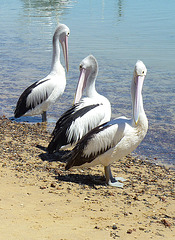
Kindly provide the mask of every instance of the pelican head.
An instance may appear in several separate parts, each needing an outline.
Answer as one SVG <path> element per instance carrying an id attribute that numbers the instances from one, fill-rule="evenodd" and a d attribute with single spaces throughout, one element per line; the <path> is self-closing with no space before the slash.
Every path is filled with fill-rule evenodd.
<path id="1" fill-rule="evenodd" d="M 58 38 L 60 42 L 63 50 L 63 53 L 65 61 L 67 72 L 69 67 L 68 64 L 68 37 L 70 33 L 70 31 L 68 27 L 64 24 L 59 24 L 57 28 L 53 37 L 53 42 L 55 42 Z"/>
<path id="2" fill-rule="evenodd" d="M 132 93 L 133 103 L 133 118 L 136 125 L 137 125 L 139 118 L 140 109 L 142 102 L 142 91 L 143 83 L 147 73 L 147 69 L 143 62 L 139 60 L 136 63 L 134 70 L 132 85 L 131 89 Z"/>
<path id="3" fill-rule="evenodd" d="M 79 66 L 80 74 L 78 83 L 75 96 L 74 103 L 75 104 L 79 102 L 82 96 L 83 92 L 83 91 L 85 88 L 90 88 L 90 86 L 92 91 L 93 90 L 95 89 L 95 80 L 98 73 L 98 65 L 97 61 L 93 55 L 90 55 L 88 56 L 82 60 Z"/>

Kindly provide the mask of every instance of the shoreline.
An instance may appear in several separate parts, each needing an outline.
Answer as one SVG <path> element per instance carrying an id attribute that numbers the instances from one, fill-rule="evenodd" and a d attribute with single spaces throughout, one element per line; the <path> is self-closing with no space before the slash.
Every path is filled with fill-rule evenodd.
<path id="1" fill-rule="evenodd" d="M 142 160 L 138 157 L 128 156 L 119 161 L 113 163 L 111 168 L 114 176 L 121 176 L 127 179 L 127 181 L 122 189 L 106 186 L 103 177 L 103 166 L 98 166 L 86 169 L 65 171 L 64 169 L 65 163 L 59 161 L 59 155 L 52 154 L 48 154 L 46 150 L 50 137 L 45 125 L 41 123 L 34 124 L 18 123 L 5 118 L 0 118 L 0 143 L 1 157 L 0 162 L 1 170 L 0 181 L 2 194 L 0 202 L 1 219 L 1 223 L 0 231 L 2 240 L 9 239 L 63 239 L 140 239 L 175 239 L 175 211 L 174 207 L 175 199 L 175 171 L 167 167 L 158 165 L 147 160 Z M 11 225 L 10 231 L 7 231 L 9 225 Z"/>
<path id="2" fill-rule="evenodd" d="M 175 164 L 164 161 L 162 159 L 155 156 L 147 156 L 136 151 L 135 153 L 135 151 L 129 155 L 133 156 L 131 157 L 142 159 L 140 160 L 151 162 L 153 164 L 161 166 L 166 166 L 164 167 L 169 168 L 175 170 Z M 23 117 L 23 121 L 19 120 L 19 118 L 17 122 L 14 117 L 9 117 L 3 116 L 5 117 L 0 116 L 0 119 L 8 119 L 13 122 L 17 123 L 33 125 L 40 124 L 45 124 L 41 122 L 41 118 L 39 117 L 37 117 L 39 118 L 34 120 L 33 118 L 28 116 L 29 117 Z M 51 133 L 56 123 L 56 119 L 55 122 L 49 122 L 47 123 L 46 127 L 48 134 L 52 134 Z"/>

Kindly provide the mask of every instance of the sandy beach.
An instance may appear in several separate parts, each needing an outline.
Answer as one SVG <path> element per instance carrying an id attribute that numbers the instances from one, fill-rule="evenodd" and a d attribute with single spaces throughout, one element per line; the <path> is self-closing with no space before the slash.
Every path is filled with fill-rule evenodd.
<path id="1" fill-rule="evenodd" d="M 131 239 L 166 239 L 171 240 L 175 239 L 175 171 L 171 170 L 166 167 L 156 165 L 150 162 L 129 156 L 120 160 L 112 165 L 112 171 L 114 176 L 121 176 L 127 179 L 123 188 L 114 188 L 106 185 L 103 177 L 103 166 L 99 166 L 89 169 L 64 171 L 65 162 L 59 161 L 61 156 L 53 154 L 48 154 L 46 148 L 50 140 L 50 134 L 44 124 L 26 124 L 13 122 L 5 118 L 0 118 L 0 150 L 1 154 L 0 161 L 1 170 L 0 175 L 0 240 L 43 240 L 48 239 L 57 240 L 61 239 L 68 240 L 78 239 L 82 240 L 101 239 L 120 239 L 124 240 Z"/>

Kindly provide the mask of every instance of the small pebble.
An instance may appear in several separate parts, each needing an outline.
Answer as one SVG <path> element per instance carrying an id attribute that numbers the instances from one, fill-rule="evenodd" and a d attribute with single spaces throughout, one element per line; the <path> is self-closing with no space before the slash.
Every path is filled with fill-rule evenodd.
<path id="1" fill-rule="evenodd" d="M 164 202 L 166 201 L 166 198 L 164 197 L 160 197 L 160 200 Z"/>
<path id="2" fill-rule="evenodd" d="M 136 195 L 132 198 L 135 200 L 139 200 L 137 195 Z"/>
<path id="3" fill-rule="evenodd" d="M 97 226 L 93 227 L 96 229 L 99 229 L 99 227 Z"/>
<path id="4" fill-rule="evenodd" d="M 53 188 L 57 187 L 56 186 L 56 183 L 51 183 L 50 187 L 51 186 Z"/>
<path id="5" fill-rule="evenodd" d="M 171 225 L 171 223 L 165 219 L 162 219 L 161 222 L 162 223 L 166 226 L 164 227 L 170 227 Z"/>
<path id="6" fill-rule="evenodd" d="M 114 230 L 118 229 L 117 228 L 116 224 L 113 224 L 112 229 Z"/>
<path id="7" fill-rule="evenodd" d="M 128 229 L 127 232 L 129 234 L 133 233 L 132 232 L 132 229 Z"/>

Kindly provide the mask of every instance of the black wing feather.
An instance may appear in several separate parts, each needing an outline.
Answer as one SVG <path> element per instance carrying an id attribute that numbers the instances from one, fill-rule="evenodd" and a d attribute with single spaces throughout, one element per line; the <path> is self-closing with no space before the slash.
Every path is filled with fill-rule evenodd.
<path id="1" fill-rule="evenodd" d="M 104 149 L 100 151 L 95 154 L 92 154 L 89 156 L 88 157 L 84 155 L 84 150 L 86 146 L 87 146 L 89 142 L 94 136 L 95 135 L 111 126 L 113 124 L 107 124 L 105 123 L 93 129 L 89 132 L 79 141 L 71 152 L 63 156 L 62 158 L 67 160 L 67 164 L 66 165 L 65 170 L 67 170 L 74 166 L 80 166 L 88 162 L 89 163 L 93 161 L 96 157 L 107 151 L 110 147 L 109 145 L 107 149 Z"/>
<path id="2" fill-rule="evenodd" d="M 37 103 L 33 104 L 30 104 L 28 107 L 26 103 L 28 95 L 32 92 L 32 90 L 41 84 L 49 80 L 50 79 L 46 79 L 46 80 L 39 82 L 38 81 L 34 83 L 26 89 L 25 90 L 21 95 L 19 99 L 18 100 L 14 113 L 15 118 L 18 118 L 25 114 L 28 110 L 35 108 L 36 106 L 40 104 L 48 98 L 47 91 L 43 99 L 40 99 Z"/>
<path id="3" fill-rule="evenodd" d="M 98 106 L 100 105 L 98 104 L 90 105 L 80 109 L 76 111 L 76 106 L 77 108 L 78 104 L 74 105 L 71 108 L 63 114 L 57 122 L 54 130 L 52 134 L 53 136 L 52 140 L 51 141 L 48 146 L 48 150 L 50 154 L 51 153 L 55 150 L 59 150 L 61 146 L 67 145 L 67 144 L 71 143 L 71 144 L 75 143 L 75 140 L 73 136 L 72 137 L 69 142 L 68 139 L 67 129 L 68 131 L 72 123 L 73 122 L 79 117 L 81 117 L 87 113 L 89 111 Z M 91 130 L 89 125 L 89 127 L 88 131 Z"/>

